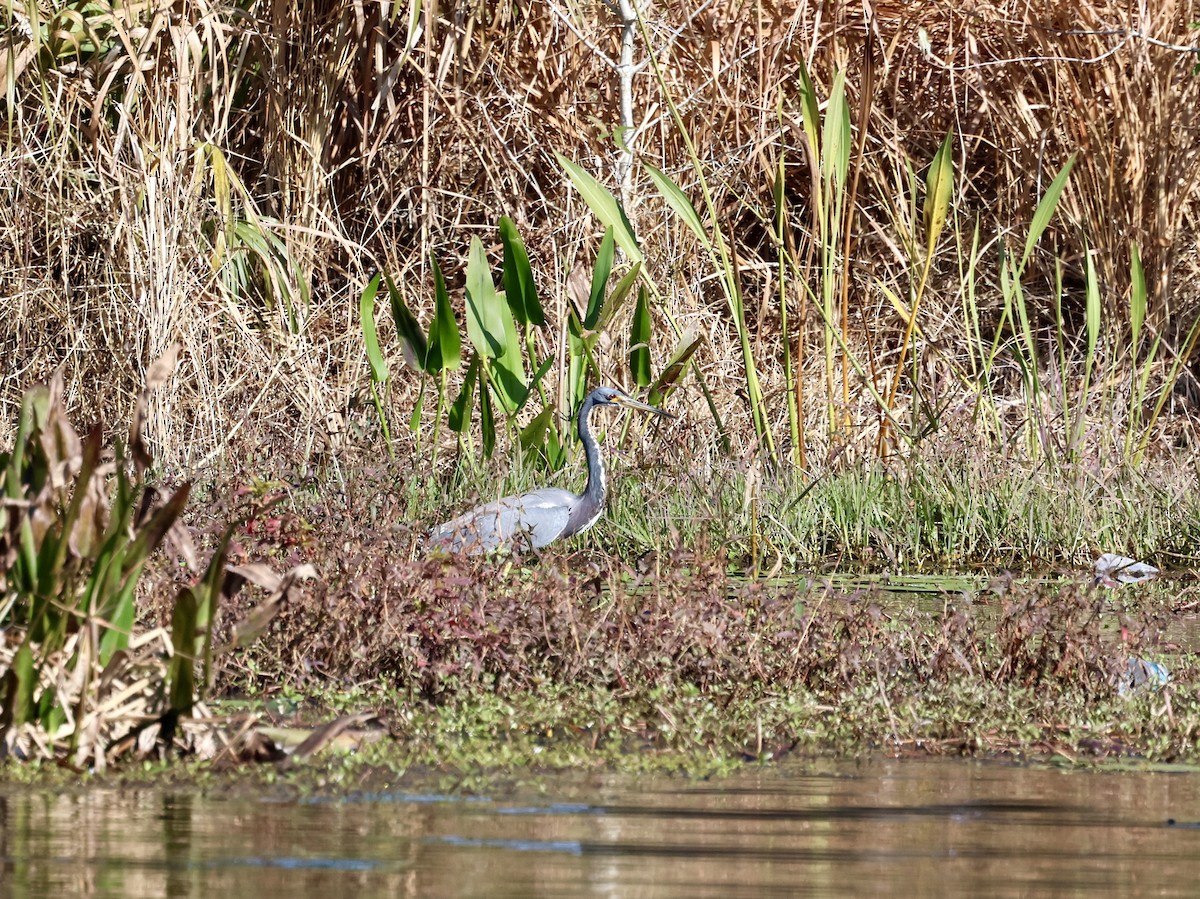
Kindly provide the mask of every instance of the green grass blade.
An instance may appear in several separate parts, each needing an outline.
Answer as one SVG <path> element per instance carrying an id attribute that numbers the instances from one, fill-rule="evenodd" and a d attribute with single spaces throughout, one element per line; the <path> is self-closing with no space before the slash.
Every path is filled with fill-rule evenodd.
<path id="1" fill-rule="evenodd" d="M 629 365 L 633 381 L 640 389 L 648 386 L 651 380 L 651 359 L 650 354 L 651 322 L 645 286 L 639 289 L 631 326 L 629 354 Z"/>
<path id="2" fill-rule="evenodd" d="M 935 155 L 927 176 L 925 201 L 923 211 L 923 221 L 925 230 L 927 256 L 932 256 L 938 240 L 946 222 L 953 191 L 954 176 L 953 159 L 952 132 L 948 132 L 944 140 Z"/>
<path id="3" fill-rule="evenodd" d="M 482 439 L 482 447 L 485 458 L 490 458 L 493 454 L 496 441 L 496 434 L 494 414 L 492 406 L 490 384 L 486 366 L 481 366 L 480 373 L 479 405 Z"/>
<path id="4" fill-rule="evenodd" d="M 1057 207 L 1061 195 L 1079 154 L 1074 152 L 1052 182 L 1036 208 L 1027 237 L 1018 272 L 1023 272 L 1036 244 L 1049 224 Z"/>
<path id="5" fill-rule="evenodd" d="M 203 671 L 198 694 L 202 699 L 212 682 L 213 631 L 224 586 L 229 547 L 235 532 L 245 521 L 233 523 L 226 527 L 210 560 L 201 583 L 193 589 L 196 600 L 195 626 L 197 635 L 195 646 L 195 657 L 203 660 Z M 279 501 L 277 500 L 255 509 L 253 515 L 261 515 Z"/>
<path id="6" fill-rule="evenodd" d="M 659 404 L 678 385 L 686 371 L 688 363 L 703 341 L 703 337 L 691 329 L 683 334 L 675 351 L 660 374 L 649 384 L 649 401 L 653 404 Z"/>
<path id="7" fill-rule="evenodd" d="M 1135 463 L 1141 464 L 1157 421 L 1167 401 L 1174 393 L 1173 388 L 1183 367 L 1191 362 L 1200 334 L 1200 317 L 1196 317 L 1189 330 L 1181 353 L 1176 354 L 1165 380 L 1157 401 L 1145 426 L 1136 452 Z"/>
<path id="8" fill-rule="evenodd" d="M 423 415 L 426 385 L 426 381 L 422 379 L 418 396 L 409 419 L 409 430 L 414 433 L 419 430 Z"/>
<path id="9" fill-rule="evenodd" d="M 548 356 L 541 364 L 530 379 L 529 388 L 531 392 L 536 389 L 542 380 L 554 365 L 556 360 L 554 356 Z"/>
<path id="10" fill-rule="evenodd" d="M 1136 364 L 1141 332 L 1145 321 L 1147 309 L 1147 292 L 1145 274 L 1137 242 L 1131 241 L 1130 246 L 1130 273 L 1131 281 L 1130 304 L 1130 319 L 1131 347 Z"/>
<path id="11" fill-rule="evenodd" d="M 846 183 L 852 147 L 849 107 L 845 95 L 845 74 L 840 70 L 835 76 L 825 114 L 821 151 L 827 164 L 824 173 L 826 194 L 830 195 L 836 190 L 840 190 Z"/>
<path id="12" fill-rule="evenodd" d="M 821 128 L 820 107 L 820 101 L 805 62 L 801 58 L 800 63 L 800 81 L 801 112 L 804 131 L 814 157 L 819 158 L 821 149 L 819 136 Z"/>
<path id="13" fill-rule="evenodd" d="M 632 292 L 632 288 L 637 281 L 641 270 L 641 264 L 639 263 L 631 267 L 629 271 L 623 276 L 609 293 L 595 324 L 595 330 L 601 332 L 606 331 Z"/>
<path id="14" fill-rule="evenodd" d="M 1084 251 L 1085 259 L 1085 276 L 1086 330 L 1087 352 L 1085 359 L 1086 369 L 1090 372 L 1093 365 L 1101 327 L 1102 305 L 1098 277 L 1093 254 L 1085 241 Z"/>

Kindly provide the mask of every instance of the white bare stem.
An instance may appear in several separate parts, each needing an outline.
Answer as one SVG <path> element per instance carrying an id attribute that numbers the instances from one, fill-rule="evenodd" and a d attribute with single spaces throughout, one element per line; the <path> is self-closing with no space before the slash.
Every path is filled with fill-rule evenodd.
<path id="1" fill-rule="evenodd" d="M 620 85 L 620 124 L 621 128 L 620 149 L 617 164 L 617 173 L 620 186 L 622 203 L 628 208 L 633 188 L 633 165 L 635 133 L 633 106 L 633 80 L 636 69 L 634 62 L 634 45 L 637 22 L 637 12 L 634 6 L 634 0 L 617 0 L 617 10 L 622 26 L 620 61 L 616 67 Z"/>

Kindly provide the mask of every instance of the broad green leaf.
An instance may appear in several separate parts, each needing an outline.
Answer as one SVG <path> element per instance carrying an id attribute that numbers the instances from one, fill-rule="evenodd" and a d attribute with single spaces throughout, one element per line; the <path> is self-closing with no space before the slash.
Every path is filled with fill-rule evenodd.
<path id="1" fill-rule="evenodd" d="M 452 431 L 459 434 L 463 433 L 470 425 L 470 413 L 476 381 L 478 377 L 480 366 L 480 357 L 476 354 L 472 354 L 460 392 L 451 406 L 448 417 L 448 424 Z"/>
<path id="2" fill-rule="evenodd" d="M 826 191 L 830 197 L 846 184 L 852 145 L 849 109 L 845 95 L 845 75 L 840 70 L 835 76 L 825 114 L 821 151 L 823 164 Z"/>
<path id="3" fill-rule="evenodd" d="M 364 289 L 360 297 L 360 323 L 373 381 L 378 382 L 386 381 L 389 376 L 388 366 L 383 358 L 377 334 L 374 317 L 374 303 L 382 275 L 376 274 Z"/>
<path id="4" fill-rule="evenodd" d="M 172 616 L 171 637 L 174 653 L 168 667 L 168 694 L 169 708 L 181 715 L 190 715 L 195 695 L 195 664 L 194 648 L 197 642 L 197 617 L 198 603 L 191 588 L 184 588 L 178 593 Z"/>
<path id="5" fill-rule="evenodd" d="M 629 296 L 640 274 L 641 264 L 639 263 L 631 267 L 609 294 L 594 328 L 601 333 L 607 329 Z"/>
<path id="6" fill-rule="evenodd" d="M 435 312 L 430 328 L 427 353 L 425 357 L 425 370 L 429 373 L 435 375 L 447 370 L 456 370 L 461 367 L 461 341 L 458 326 L 440 268 L 435 257 L 431 255 L 431 264 L 434 277 L 435 295 Z"/>
<path id="7" fill-rule="evenodd" d="M 547 405 L 520 433 L 520 444 L 527 459 L 537 459 L 544 463 L 552 470 L 558 470 L 567 461 L 559 431 L 557 409 L 552 405 Z"/>
<path id="8" fill-rule="evenodd" d="M 523 363 L 522 348 L 508 304 L 503 294 L 496 291 L 488 265 L 485 251 L 479 237 L 473 237 L 468 260 L 466 295 L 468 334 L 480 357 L 492 360 L 487 366 L 486 373 L 507 414 L 511 415 L 523 404 L 528 394 Z"/>
<path id="9" fill-rule="evenodd" d="M 35 710 L 34 696 L 37 683 L 33 654 L 27 637 L 17 651 L 13 658 L 10 671 L 6 678 L 8 680 L 9 700 L 12 711 L 12 723 L 16 725 L 24 724 L 34 720 Z"/>
<path id="10" fill-rule="evenodd" d="M 604 225 L 613 229 L 616 242 L 622 249 L 631 262 L 644 262 L 644 256 L 637 243 L 635 235 L 622 207 L 615 197 L 590 174 L 576 164 L 560 154 L 554 153 L 557 159 L 567 173 L 573 184 L 591 210 Z"/>
<path id="11" fill-rule="evenodd" d="M 555 408 L 549 404 L 520 431 L 519 441 L 523 451 L 527 453 L 544 452 L 548 431 L 553 427 Z"/>
<path id="12" fill-rule="evenodd" d="M 1076 151 L 1068 160 L 1055 178 L 1038 204 L 1033 217 L 1020 264 L 1020 271 L 1023 272 L 1036 244 L 1052 219 L 1061 195 L 1078 156 Z"/>
<path id="13" fill-rule="evenodd" d="M 499 228 L 504 253 L 503 283 L 510 309 L 518 322 L 524 327 L 534 326 L 540 327 L 545 324 L 544 314 L 538 297 L 533 274 L 525 247 L 514 223 L 506 216 L 501 218 Z"/>
<path id="14" fill-rule="evenodd" d="M 1131 342 L 1135 352 L 1139 344 L 1140 334 L 1145 320 L 1147 309 L 1147 293 L 1144 269 L 1137 244 L 1131 241 L 1130 248 L 1130 272 L 1131 282 L 1130 305 L 1130 314 Z"/>
<path id="15" fill-rule="evenodd" d="M 502 318 L 502 312 L 483 246 L 478 237 L 472 237 L 468 260 L 466 288 L 466 319 L 468 336 L 480 357 L 499 358 L 506 349 L 504 339 L 505 330 Z"/>
<path id="16" fill-rule="evenodd" d="M 649 403 L 660 404 L 674 387 L 679 383 L 685 373 L 689 361 L 699 347 L 703 339 L 700 335 L 689 329 L 683 334 L 675 351 L 662 371 L 649 386 Z"/>
<path id="17" fill-rule="evenodd" d="M 123 584 L 112 605 L 112 613 L 101 636 L 99 658 L 101 665 L 107 665 L 114 653 L 127 647 L 132 634 L 135 618 L 135 593 L 138 579 L 144 566 L 139 566 L 130 575 Z"/>
<path id="18" fill-rule="evenodd" d="M 589 302 L 583 323 L 586 329 L 591 330 L 595 328 L 601 313 L 607 289 L 607 283 L 611 273 L 614 259 L 614 238 L 612 228 L 607 228 L 594 265 Z"/>
<path id="19" fill-rule="evenodd" d="M 393 321 L 407 362 L 414 370 L 423 371 L 428 356 L 428 347 L 425 335 L 415 317 L 409 309 L 402 295 L 389 275 L 384 275 L 388 290 Z"/>
<path id="20" fill-rule="evenodd" d="M 814 157 L 819 158 L 821 150 L 819 137 L 821 126 L 818 97 L 806 65 L 801 58 L 800 65 L 800 73 L 801 83 L 800 87 L 802 123 Z"/>
<path id="21" fill-rule="evenodd" d="M 108 624 L 100 642 L 100 661 L 105 665 L 113 654 L 127 645 L 134 621 L 136 584 L 146 560 L 181 514 L 190 492 L 190 481 L 186 483 L 137 530 L 133 541 L 126 542 L 125 533 L 132 519 L 132 500 L 114 502 L 112 521 L 119 528 L 113 528 L 98 556 L 96 566 L 85 591 L 85 610 L 92 610 Z M 118 476 L 118 493 L 122 494 L 125 478 Z"/>
<path id="22" fill-rule="evenodd" d="M 129 544 L 125 531 L 129 525 L 123 517 L 113 514 L 110 520 L 110 527 L 88 574 L 82 596 L 74 611 L 82 613 L 97 613 L 107 619 L 111 614 L 119 588 L 124 560 Z M 31 632 L 40 637 L 38 625 L 44 624 L 41 613 L 35 612 L 33 616 L 34 625 Z M 124 523 L 124 528 L 114 528 L 113 524 Z"/>
<path id="23" fill-rule="evenodd" d="M 55 687 L 51 686 L 44 690 L 39 700 L 39 717 L 44 731 L 49 735 L 53 736 L 58 734 L 59 730 L 67 720 L 67 715 L 62 705 L 58 700 L 58 693 Z"/>
<path id="24" fill-rule="evenodd" d="M 932 256 L 938 239 L 945 225 L 952 196 L 954 175 L 953 160 L 952 133 L 948 132 L 944 140 L 934 157 L 926 178 L 926 193 L 923 214 L 927 255 Z"/>
<path id="25" fill-rule="evenodd" d="M 507 417 L 511 417 L 518 411 L 523 408 L 530 395 L 530 387 L 525 383 L 523 367 L 519 379 L 512 371 L 501 367 L 495 362 L 484 361 L 484 368 L 488 374 L 489 382 Z"/>
<path id="26" fill-rule="evenodd" d="M 629 355 L 629 366 L 634 383 L 640 388 L 648 386 L 651 380 L 651 361 L 650 354 L 651 320 L 648 306 L 646 289 L 643 285 L 639 290 L 631 327 Z"/>
<path id="27" fill-rule="evenodd" d="M 711 252 L 712 243 L 695 208 L 690 199 L 672 179 L 660 170 L 645 162 L 644 167 L 651 177 L 659 192 L 675 212 L 685 223 L 705 248 Z"/>

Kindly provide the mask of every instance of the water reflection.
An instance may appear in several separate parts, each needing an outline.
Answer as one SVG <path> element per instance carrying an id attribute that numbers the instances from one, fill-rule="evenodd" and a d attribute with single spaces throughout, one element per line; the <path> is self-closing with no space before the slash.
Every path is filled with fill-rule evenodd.
<path id="1" fill-rule="evenodd" d="M 1192 774 L 1076 772 L 962 760 L 881 760 L 863 764 L 823 763 L 762 768 L 715 782 L 599 776 L 551 780 L 538 790 L 518 788 L 488 798 L 461 798 L 387 790 L 309 802 L 258 797 L 215 799 L 184 792 L 91 790 L 65 794 L 9 790 L 0 796 L 0 895 L 145 897 L 278 896 L 547 896 L 600 895 L 645 897 L 1003 895 L 1194 895 L 1198 829 L 1167 824 L 1170 818 L 1189 824 L 1200 816 L 1200 778 Z"/>

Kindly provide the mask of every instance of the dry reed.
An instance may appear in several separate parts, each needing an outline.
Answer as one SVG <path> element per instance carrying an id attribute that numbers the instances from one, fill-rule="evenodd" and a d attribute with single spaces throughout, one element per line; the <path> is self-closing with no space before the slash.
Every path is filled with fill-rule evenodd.
<path id="1" fill-rule="evenodd" d="M 1196 3 L 1179 0 L 1138 7 L 1113 2 L 987 3 L 966 11 L 931 2 L 835 7 L 801 2 L 702 3 L 646 8 L 646 32 L 664 80 L 651 78 L 641 37 L 628 93 L 635 130 L 613 137 L 621 110 L 620 25 L 605 8 L 550 0 L 520 8 L 459 2 L 378 4 L 105 7 L 88 18 L 30 22 L 15 8 L 8 11 L 7 114 L 0 215 L 0 347 L 7 364 L 0 396 L 0 428 L 10 427 L 23 389 L 63 366 L 71 405 L 114 422 L 127 417 L 146 365 L 172 340 L 184 345 L 180 375 L 159 397 L 147 430 L 166 465 L 192 467 L 227 459 L 269 473 L 371 444 L 366 358 L 356 328 L 354 297 L 377 267 L 391 271 L 423 321 L 432 313 L 431 251 L 460 293 L 468 238 L 479 233 L 494 251 L 497 218 L 511 214 L 525 238 L 553 322 L 538 339 L 546 354 L 561 340 L 569 272 L 593 253 L 600 234 L 553 161 L 558 150 L 616 188 L 622 145 L 695 189 L 662 89 L 674 100 L 713 190 L 721 226 L 733 237 L 759 372 L 775 434 L 787 429 L 782 353 L 800 354 L 809 458 L 841 459 L 879 420 L 867 383 L 887 384 L 904 327 L 886 291 L 905 298 L 915 277 L 911 244 L 920 209 L 908 168 L 920 173 L 948 130 L 955 136 L 955 239 L 944 241 L 921 314 L 915 373 L 899 405 L 915 430 L 928 406 L 932 422 L 989 449 L 1006 437 L 975 420 L 981 394 L 1002 406 L 1021 392 L 1012 365 L 1000 365 L 987 385 L 964 381 L 974 340 L 990 341 L 1000 317 L 995 259 L 1001 245 L 1019 246 L 1039 196 L 1072 152 L 1081 154 L 1056 219 L 1025 274 L 1036 334 L 1050 352 L 1056 263 L 1062 261 L 1066 342 L 1082 332 L 1082 253 L 1091 247 L 1104 299 L 1107 377 L 1128 379 L 1138 360 L 1117 359 L 1128 334 L 1129 242 L 1140 246 L 1150 285 L 1148 324 L 1180 353 L 1195 310 L 1200 79 L 1194 75 Z M 784 282 L 791 334 L 780 336 L 778 252 L 770 237 L 773 174 L 782 159 L 793 260 L 812 274 L 811 183 L 800 121 L 797 72 L 804 63 L 824 92 L 837 69 L 846 72 L 849 103 L 867 124 L 848 257 L 839 261 L 848 293 L 845 354 L 859 361 L 867 378 L 847 368 L 850 384 L 829 383 L 819 365 L 821 324 L 796 279 Z M 653 347 L 661 359 L 674 345 L 665 317 L 708 338 L 696 364 L 736 445 L 753 448 L 734 327 L 691 237 L 635 169 L 625 200 L 655 278 L 671 290 Z M 973 336 L 964 318 L 963 257 L 976 220 L 984 244 L 970 295 L 983 332 Z M 827 432 L 820 409 L 846 397 L 850 435 Z M 399 419 L 412 408 L 418 380 L 399 377 L 390 402 Z M 709 414 L 698 389 L 679 402 L 699 421 Z M 614 344 L 601 363 L 614 381 L 625 352 Z M 1165 354 L 1152 375 L 1155 389 L 1170 391 Z M 1176 440 L 1191 427 L 1177 417 L 1163 433 Z M 412 452 L 414 437 L 399 428 L 400 453 Z M 863 78 L 868 53 L 878 77 Z"/>

